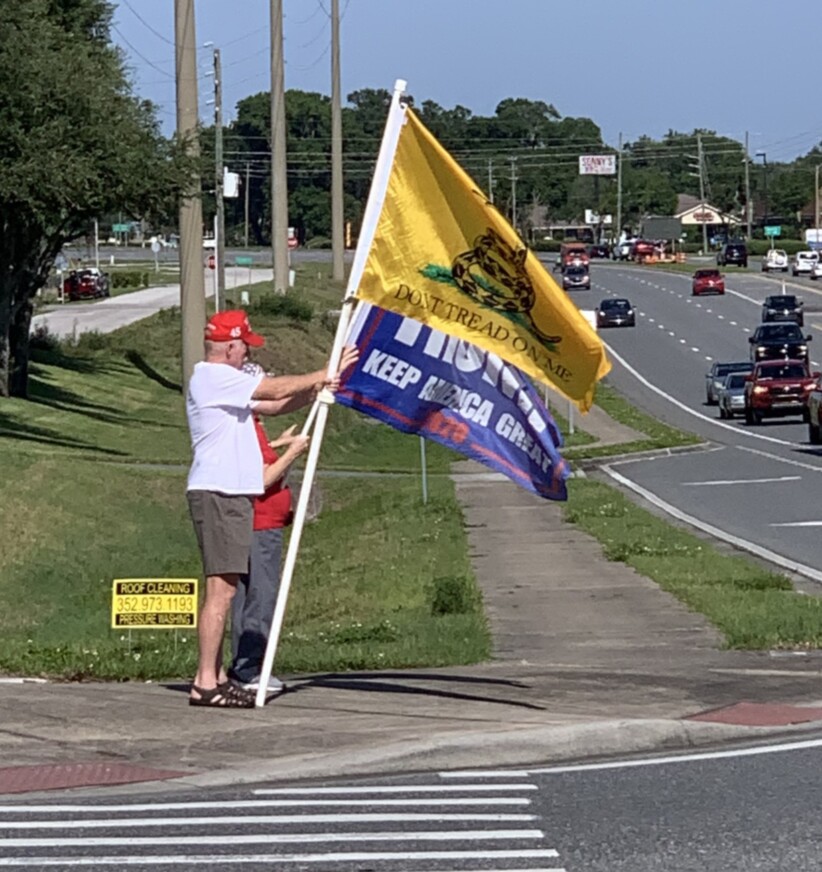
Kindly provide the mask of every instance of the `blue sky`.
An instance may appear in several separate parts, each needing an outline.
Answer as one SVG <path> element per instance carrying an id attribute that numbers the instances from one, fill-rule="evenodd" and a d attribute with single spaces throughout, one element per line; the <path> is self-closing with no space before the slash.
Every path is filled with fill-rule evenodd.
<path id="1" fill-rule="evenodd" d="M 607 142 L 615 145 L 620 131 L 628 141 L 644 133 L 659 137 L 670 128 L 688 132 L 700 126 L 741 140 L 749 130 L 751 152 L 766 151 L 768 162 L 792 159 L 822 140 L 822 119 L 816 109 L 816 38 L 822 18 L 821 0 L 630 0 L 404 0 L 340 0 L 342 94 L 369 87 L 391 89 L 396 78 L 405 78 L 416 100 L 431 99 L 448 109 L 460 103 L 477 115 L 491 115 L 501 99 L 518 97 L 551 102 L 563 116 L 589 116 L 599 125 Z M 238 99 L 269 88 L 269 0 L 195 0 L 198 44 L 211 41 L 221 49 L 226 119 L 230 120 Z M 174 131 L 173 0 L 116 0 L 114 40 L 126 51 L 137 93 L 158 103 L 165 132 Z M 284 0 L 286 87 L 330 94 L 330 0 Z M 200 78 L 201 115 L 209 122 L 212 79 Z M 198 61 L 203 72 L 211 68 L 211 49 L 201 48 Z"/>

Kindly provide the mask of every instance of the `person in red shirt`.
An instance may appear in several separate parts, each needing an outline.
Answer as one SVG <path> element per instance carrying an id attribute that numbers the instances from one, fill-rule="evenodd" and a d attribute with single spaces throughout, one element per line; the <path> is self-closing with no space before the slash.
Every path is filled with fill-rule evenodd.
<path id="1" fill-rule="evenodd" d="M 232 663 L 228 673 L 230 679 L 247 691 L 256 691 L 259 685 L 260 674 L 279 588 L 284 529 L 292 520 L 292 494 L 284 479 L 287 469 L 308 447 L 309 436 L 293 434 L 294 426 L 270 443 L 259 418 L 255 416 L 254 421 L 263 461 L 265 492 L 253 500 L 253 533 L 248 573 L 240 576 L 232 606 Z M 269 694 L 278 695 L 286 689 L 282 681 L 271 675 L 267 688 Z M 286 448 L 282 456 L 278 456 L 275 448 Z"/>

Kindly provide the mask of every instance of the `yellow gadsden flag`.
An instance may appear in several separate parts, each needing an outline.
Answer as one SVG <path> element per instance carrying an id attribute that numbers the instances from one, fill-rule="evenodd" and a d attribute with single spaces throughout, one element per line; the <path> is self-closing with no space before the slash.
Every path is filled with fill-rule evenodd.
<path id="1" fill-rule="evenodd" d="M 611 369 L 602 342 L 584 317 L 477 186 L 409 109 L 401 132 L 380 217 L 356 296 L 425 324 L 494 353 L 539 381 L 550 383 L 585 412 L 591 405 L 595 383 Z"/>

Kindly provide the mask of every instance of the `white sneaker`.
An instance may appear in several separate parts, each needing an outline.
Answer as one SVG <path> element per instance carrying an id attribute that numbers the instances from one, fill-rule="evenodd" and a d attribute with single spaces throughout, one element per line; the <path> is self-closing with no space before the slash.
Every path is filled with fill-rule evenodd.
<path id="1" fill-rule="evenodd" d="M 267 685 L 267 693 L 277 695 L 283 693 L 286 689 L 286 684 L 273 675 L 269 677 Z M 239 686 L 245 690 L 256 691 L 260 688 L 260 676 L 252 681 L 245 683 L 240 683 Z"/>

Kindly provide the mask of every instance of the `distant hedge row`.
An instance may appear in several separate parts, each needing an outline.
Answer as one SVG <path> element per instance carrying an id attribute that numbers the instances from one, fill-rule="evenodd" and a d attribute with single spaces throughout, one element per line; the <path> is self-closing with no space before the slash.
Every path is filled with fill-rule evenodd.
<path id="1" fill-rule="evenodd" d="M 111 288 L 146 288 L 149 284 L 149 272 L 138 270 L 119 270 L 113 271 L 109 274 Z"/>

